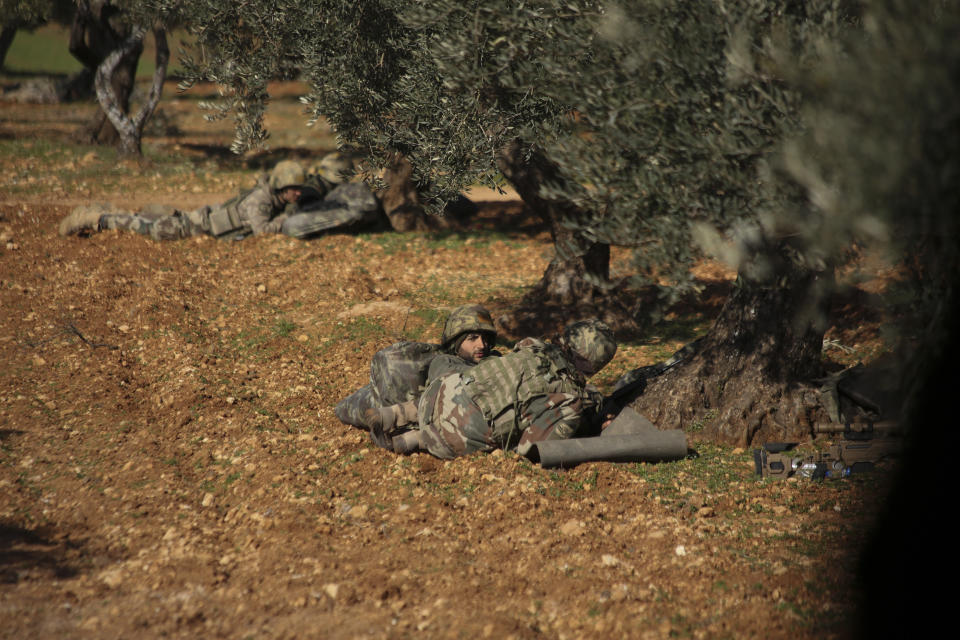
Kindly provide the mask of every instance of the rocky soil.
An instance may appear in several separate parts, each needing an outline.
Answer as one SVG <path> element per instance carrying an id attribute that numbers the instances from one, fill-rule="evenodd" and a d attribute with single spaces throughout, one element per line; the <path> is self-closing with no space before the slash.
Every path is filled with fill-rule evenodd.
<path id="1" fill-rule="evenodd" d="M 488 638 L 837 638 L 849 636 L 857 598 L 854 567 L 889 477 L 888 469 L 827 483 L 761 481 L 755 477 L 751 452 L 699 442 L 696 425 L 686 425 L 696 456 L 674 463 L 620 465 L 596 462 L 565 471 L 546 470 L 502 451 L 443 463 L 424 454 L 401 458 L 372 447 L 365 433 L 339 423 L 332 411 L 336 401 L 366 382 L 371 354 L 398 339 L 436 340 L 446 311 L 465 302 L 483 302 L 497 314 L 511 308 L 542 273 L 552 252 L 548 234 L 510 198 L 476 192 L 482 215 L 462 232 L 333 234 L 306 243 L 278 236 L 223 243 L 206 237 L 162 244 L 127 232 L 60 238 L 55 225 L 75 204 L 106 200 L 130 207 L 153 201 L 189 206 L 223 200 L 284 153 L 310 160 L 330 148 L 330 137 L 304 135 L 294 101 L 278 101 L 273 153 L 229 158 L 230 131 L 200 122 L 194 98 L 182 96 L 161 103 L 173 128 L 145 141 L 150 164 L 117 161 L 109 150 L 73 145 L 68 137 L 89 105 L 2 105 L 0 215 L 0 628 L 0 638 L 216 637 L 269 638 L 437 637 Z M 655 362 L 707 328 L 715 304 L 682 307 L 645 335 L 629 337 L 599 382 L 602 387 L 630 368 Z M 867 315 L 855 326 L 837 321 L 828 355 L 846 363 L 876 355 L 878 320 Z M 731 274 L 718 265 L 704 264 L 702 276 L 724 287 Z M 626 272 L 626 256 L 618 251 L 614 271 Z"/>

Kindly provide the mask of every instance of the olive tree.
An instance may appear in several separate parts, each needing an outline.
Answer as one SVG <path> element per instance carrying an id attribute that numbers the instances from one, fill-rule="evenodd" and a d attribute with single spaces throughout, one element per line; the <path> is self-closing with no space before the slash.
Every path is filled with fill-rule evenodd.
<path id="1" fill-rule="evenodd" d="M 91 142 L 115 145 L 122 154 L 140 156 L 142 134 L 145 124 L 156 108 L 165 78 L 169 55 L 163 11 L 153 11 L 148 2 L 137 0 L 76 0 L 76 10 L 70 32 L 70 51 L 91 73 L 100 110 L 83 130 L 80 136 Z M 137 66 L 143 49 L 143 41 L 147 32 L 152 32 L 155 40 L 156 62 L 152 84 L 147 96 L 137 113 L 131 115 L 130 110 Z"/>
<path id="2" fill-rule="evenodd" d="M 608 295 L 608 244 L 634 245 L 639 275 L 667 282 L 672 291 L 694 290 L 687 267 L 704 251 L 723 257 L 739 269 L 735 288 L 696 356 L 650 385 L 639 404 L 660 426 L 687 426 L 712 416 L 705 430 L 714 438 L 735 442 L 803 437 L 825 416 L 810 380 L 821 374 L 821 349 L 834 262 L 853 239 L 876 240 L 884 234 L 867 213 L 832 216 L 820 192 L 810 187 L 810 160 L 799 151 L 810 127 L 806 105 L 817 96 L 816 73 L 830 47 L 860 29 L 860 3 L 837 0 L 592 1 L 376 2 L 358 3 L 253 0 L 240 4 L 154 0 L 166 9 L 178 9 L 197 36 L 203 55 L 189 64 L 193 78 L 217 81 L 230 90 L 223 111 L 233 110 L 238 122 L 237 150 L 262 141 L 267 82 L 285 65 L 298 65 L 311 90 L 305 98 L 316 117 L 326 117 L 343 141 L 363 150 L 374 167 L 387 166 L 398 153 L 410 160 L 414 175 L 439 203 L 469 185 L 511 182 L 527 203 L 551 220 L 558 253 L 535 294 L 576 310 L 596 313 Z"/>
<path id="3" fill-rule="evenodd" d="M 544 181 L 564 182 L 564 176 L 544 152 L 545 131 L 570 116 L 568 105 L 531 91 L 487 81 L 497 75 L 486 52 L 500 49 L 496 40 L 507 32 L 488 32 L 498 24 L 490 8 L 474 7 L 483 13 L 482 19 L 469 18 L 477 29 L 477 58 L 476 83 L 452 73 L 459 61 L 448 57 L 460 44 L 444 41 L 445 35 L 464 29 L 462 8 L 452 2 L 440 13 L 429 3 L 388 0 L 359 3 L 284 1 L 278 2 L 254 1 L 238 5 L 205 1 L 186 4 L 171 0 L 160 4 L 183 11 L 183 20 L 197 36 L 197 58 L 184 63 L 192 78 L 216 81 L 231 91 L 221 107 L 237 116 L 238 134 L 234 149 L 241 150 L 265 140 L 261 117 L 268 98 L 266 85 L 285 66 L 298 65 L 311 90 L 305 97 L 317 117 L 326 117 L 342 141 L 364 152 L 375 169 L 394 167 L 399 156 L 410 163 L 410 177 L 427 200 L 437 210 L 467 187 L 477 184 L 500 187 L 506 175 L 529 206 L 549 222 L 559 249 L 544 278 L 539 298 L 563 305 L 589 304 L 606 294 L 609 248 L 559 223 L 573 203 L 544 197 L 540 189 Z M 521 6 L 516 15 L 530 23 L 527 35 L 541 41 L 557 35 L 564 24 L 576 20 L 557 5 L 528 11 Z"/>
<path id="4" fill-rule="evenodd" d="M 956 214 L 960 205 L 960 90 L 956 82 L 960 68 L 960 7 L 954 1 L 936 0 L 920 11 L 907 0 L 875 0 L 867 4 L 862 21 L 863 28 L 823 47 L 819 66 L 798 80 L 806 97 L 804 118 L 809 123 L 807 134 L 791 142 L 786 151 L 787 168 L 825 213 L 824 236 L 883 237 L 892 256 L 900 259 L 908 284 L 900 308 L 900 338 L 915 357 L 908 364 L 911 387 L 924 384 L 924 363 L 934 358 L 952 333 L 960 270 L 960 219 Z"/>

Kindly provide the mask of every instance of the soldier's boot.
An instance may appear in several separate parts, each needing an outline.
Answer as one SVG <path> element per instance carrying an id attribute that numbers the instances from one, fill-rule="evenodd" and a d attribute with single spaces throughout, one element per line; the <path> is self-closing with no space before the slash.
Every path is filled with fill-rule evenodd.
<path id="1" fill-rule="evenodd" d="M 61 221 L 58 228 L 59 235 L 64 236 L 74 235 L 86 231 L 98 231 L 101 216 L 109 212 L 108 205 L 96 204 L 91 205 L 81 205 L 75 208 L 64 218 Z"/>
<path id="2" fill-rule="evenodd" d="M 364 421 L 370 432 L 371 438 L 376 445 L 387 450 L 393 450 L 390 436 L 397 428 L 409 425 L 417 421 L 417 405 L 409 401 L 400 404 L 377 408 L 368 409 L 364 413 Z"/>
<path id="3" fill-rule="evenodd" d="M 392 437 L 392 450 L 399 454 L 408 455 L 416 452 L 422 449 L 421 432 L 418 430 L 412 430 L 396 436 Z"/>
<path id="4" fill-rule="evenodd" d="M 393 446 L 391 438 L 385 434 L 382 421 L 371 420 L 368 422 L 370 429 L 370 437 L 374 444 L 379 447 L 393 452 Z M 377 411 L 372 409 L 367 412 Z"/>

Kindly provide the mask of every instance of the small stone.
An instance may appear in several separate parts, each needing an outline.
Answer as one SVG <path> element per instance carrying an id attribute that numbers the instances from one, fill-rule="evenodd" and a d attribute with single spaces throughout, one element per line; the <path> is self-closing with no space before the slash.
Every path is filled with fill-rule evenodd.
<path id="1" fill-rule="evenodd" d="M 333 583 L 329 583 L 322 586 L 323 591 L 327 596 L 333 600 L 336 600 L 339 592 L 339 588 L 338 584 Z"/>
<path id="2" fill-rule="evenodd" d="M 620 563 L 618 559 L 612 555 L 608 554 L 604 554 L 601 558 L 601 563 L 603 566 L 610 567 L 616 566 Z"/>
<path id="3" fill-rule="evenodd" d="M 582 535 L 584 527 L 583 523 L 578 520 L 574 519 L 566 522 L 559 529 L 560 533 L 567 536 Z"/>
<path id="4" fill-rule="evenodd" d="M 109 569 L 99 573 L 99 580 L 109 587 L 118 587 L 122 582 L 122 574 L 120 569 Z"/>
<path id="5" fill-rule="evenodd" d="M 680 557 L 687 555 L 687 551 L 683 545 L 677 545 L 675 549 L 675 554 L 678 556 L 682 556 Z"/>
<path id="6" fill-rule="evenodd" d="M 83 620 L 80 626 L 84 629 L 95 629 L 99 627 L 100 621 L 98 617 L 94 616 Z"/>

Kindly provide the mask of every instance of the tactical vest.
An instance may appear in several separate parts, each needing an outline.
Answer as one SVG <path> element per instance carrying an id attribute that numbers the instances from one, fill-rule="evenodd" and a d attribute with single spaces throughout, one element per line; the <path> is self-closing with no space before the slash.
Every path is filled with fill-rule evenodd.
<path id="1" fill-rule="evenodd" d="M 209 214 L 210 231 L 213 236 L 221 236 L 237 230 L 242 229 L 246 226 L 239 213 L 239 204 L 257 188 L 255 187 L 244 192 L 242 192 L 233 198 L 212 209 Z"/>
<path id="2" fill-rule="evenodd" d="M 555 345 L 540 343 L 509 353 L 499 358 L 486 358 L 468 373 L 461 374 L 465 392 L 481 410 L 486 420 L 490 423 L 508 408 L 514 408 L 516 420 L 519 416 L 519 409 L 533 398 L 551 393 L 566 393 L 586 397 L 584 380 Z"/>

